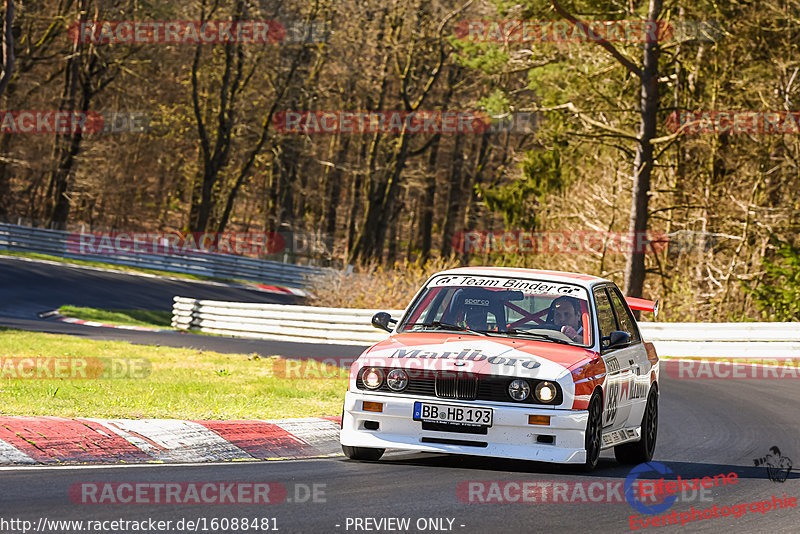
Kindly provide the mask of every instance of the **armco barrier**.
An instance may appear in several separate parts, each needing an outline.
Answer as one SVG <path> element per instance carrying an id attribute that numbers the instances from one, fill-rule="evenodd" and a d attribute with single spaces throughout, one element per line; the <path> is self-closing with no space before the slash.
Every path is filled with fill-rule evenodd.
<path id="1" fill-rule="evenodd" d="M 800 325 L 796 323 L 764 323 L 760 322 L 746 323 L 653 323 L 643 322 L 639 324 L 643 337 L 649 341 L 653 341 L 659 355 L 678 357 L 750 358 L 755 359 L 788 358 L 800 358 Z"/>
<path id="2" fill-rule="evenodd" d="M 324 343 L 354 345 L 369 345 L 386 338 L 389 334 L 371 326 L 371 317 L 380 310 L 348 309 L 302 306 L 227 302 L 207 300 L 197 300 L 178 296 L 174 298 L 172 326 L 184 329 L 197 329 L 204 332 L 233 335 L 243 337 L 314 343 Z M 392 315 L 399 318 L 403 311 L 391 311 Z"/>
<path id="3" fill-rule="evenodd" d="M 308 276 L 320 274 L 330 271 L 324 268 L 297 265 L 233 255 L 208 253 L 180 254 L 141 254 L 137 253 L 91 254 L 74 254 L 67 250 L 67 239 L 74 232 L 36 228 L 0 223 L 0 249 L 44 254 L 73 259 L 88 260 L 164 271 L 222 278 L 247 280 L 292 287 L 305 287 Z"/>
<path id="4" fill-rule="evenodd" d="M 369 345 L 387 338 L 389 334 L 371 326 L 371 318 L 377 311 L 387 311 L 397 320 L 403 314 L 403 310 L 372 310 L 226 302 L 175 297 L 172 325 L 179 328 L 244 337 L 313 343 L 326 343 L 352 345 Z M 659 355 L 674 357 L 743 358 L 800 358 L 800 329 L 796 323 L 660 323 L 640 322 L 639 326 L 645 339 L 654 343 Z"/>

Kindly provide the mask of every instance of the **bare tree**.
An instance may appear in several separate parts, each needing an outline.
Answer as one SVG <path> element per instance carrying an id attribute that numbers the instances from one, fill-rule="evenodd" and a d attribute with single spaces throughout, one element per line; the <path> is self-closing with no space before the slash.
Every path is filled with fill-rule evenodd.
<path id="1" fill-rule="evenodd" d="M 3 95 L 13 75 L 15 58 L 14 49 L 14 40 L 12 31 L 12 27 L 14 16 L 14 4 L 13 0 L 5 0 L 5 11 L 3 28 L 2 47 L 2 73 L 0 77 L 0 98 Z"/>
<path id="2" fill-rule="evenodd" d="M 645 278 L 645 252 L 642 245 L 648 222 L 648 206 L 651 176 L 654 163 L 652 141 L 655 137 L 659 105 L 658 96 L 658 68 L 659 48 L 657 40 L 648 38 L 645 43 L 643 65 L 639 67 L 619 52 L 611 43 L 604 39 L 595 40 L 632 74 L 640 79 L 640 123 L 633 169 L 633 192 L 629 224 L 629 231 L 635 242 L 633 253 L 628 254 L 625 272 L 625 294 L 634 297 L 641 297 Z M 661 14 L 663 0 L 650 0 L 646 24 L 655 29 L 655 22 Z M 556 0 L 551 0 L 555 10 L 573 25 L 579 25 L 586 30 L 589 26 L 562 8 Z"/>

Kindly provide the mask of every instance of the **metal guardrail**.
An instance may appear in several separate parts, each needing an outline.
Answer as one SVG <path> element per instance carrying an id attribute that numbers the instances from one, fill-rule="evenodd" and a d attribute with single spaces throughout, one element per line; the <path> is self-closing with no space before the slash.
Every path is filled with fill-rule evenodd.
<path id="1" fill-rule="evenodd" d="M 371 317 L 380 310 L 347 309 L 288 305 L 244 303 L 194 299 L 176 296 L 174 300 L 172 326 L 184 329 L 196 329 L 204 332 L 254 338 L 313 343 L 323 343 L 353 345 L 370 345 L 388 337 L 388 333 L 371 326 Z M 403 311 L 389 312 L 398 317 Z"/>
<path id="2" fill-rule="evenodd" d="M 753 359 L 790 358 L 800 358 L 800 325 L 792 323 L 657 323 L 641 322 L 639 326 L 644 338 L 654 342 L 659 355 L 681 357 L 749 358 Z"/>
<path id="3" fill-rule="evenodd" d="M 403 314 L 403 310 L 372 310 L 226 302 L 175 297 L 172 325 L 179 328 L 244 337 L 312 343 L 324 343 L 354 345 L 369 345 L 387 338 L 389 334 L 371 326 L 371 316 L 378 311 L 387 311 L 397 320 Z M 662 323 L 640 322 L 639 326 L 645 339 L 654 343 L 659 355 L 674 357 L 741 358 L 800 358 L 800 329 L 796 323 Z"/>
<path id="4" fill-rule="evenodd" d="M 80 235 L 74 232 L 36 228 L 0 223 L 0 249 L 14 251 L 38 253 L 73 259 L 86 260 L 172 272 L 231 279 L 237 279 L 302 288 L 307 285 L 307 278 L 311 275 L 322 274 L 331 270 L 325 268 L 297 265 L 233 255 L 210 253 L 172 254 L 115 253 L 111 254 L 75 254 L 68 249 L 68 238 Z"/>

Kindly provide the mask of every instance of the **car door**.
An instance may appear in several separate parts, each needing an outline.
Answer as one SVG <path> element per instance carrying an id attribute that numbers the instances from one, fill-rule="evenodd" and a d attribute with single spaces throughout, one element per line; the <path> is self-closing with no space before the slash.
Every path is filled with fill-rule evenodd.
<path id="1" fill-rule="evenodd" d="M 636 350 L 630 346 L 614 348 L 608 348 L 608 339 L 612 331 L 622 330 L 612 304 L 608 284 L 593 288 L 593 296 L 597 312 L 598 328 L 600 339 L 601 354 L 607 369 L 607 378 L 604 399 L 603 426 L 605 432 L 627 427 L 631 407 L 629 392 L 633 379 L 634 374 L 633 367 L 636 362 L 634 354 Z"/>
<path id="2" fill-rule="evenodd" d="M 631 364 L 631 380 L 629 385 L 621 390 L 621 395 L 630 405 L 628 427 L 640 425 L 646 403 L 646 399 L 649 388 L 649 377 L 652 364 L 649 360 L 636 322 L 631 311 L 619 289 L 615 286 L 607 287 L 611 302 L 620 330 L 627 332 L 631 337 L 631 342 L 628 353 L 627 358 Z"/>

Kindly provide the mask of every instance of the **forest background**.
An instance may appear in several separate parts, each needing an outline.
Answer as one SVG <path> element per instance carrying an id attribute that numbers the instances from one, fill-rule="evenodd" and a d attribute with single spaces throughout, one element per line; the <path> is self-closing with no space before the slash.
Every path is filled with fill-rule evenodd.
<path id="1" fill-rule="evenodd" d="M 107 133 L 21 134 L 3 128 L 0 134 L 0 220 L 88 231 L 186 232 L 285 232 L 319 236 L 326 248 L 295 260 L 370 273 L 362 292 L 380 292 L 405 276 L 405 288 L 384 304 L 399 307 L 424 274 L 443 265 L 499 265 L 575 271 L 607 277 L 624 286 L 628 254 L 610 245 L 591 250 L 505 250 L 500 246 L 465 250 L 463 236 L 573 235 L 629 233 L 636 175 L 642 169 L 643 87 L 650 52 L 654 109 L 646 210 L 647 231 L 667 239 L 642 255 L 647 274 L 641 294 L 661 298 L 665 321 L 800 320 L 800 177 L 800 128 L 769 132 L 705 133 L 675 130 L 675 113 L 713 111 L 791 112 L 800 98 L 800 2 L 796 0 L 709 1 L 613 0 L 540 1 L 350 0 L 271 1 L 34 0 L 16 5 L 11 29 L 15 60 L 1 109 L 91 111 L 146 117 L 146 127 Z M 230 21 L 275 21 L 285 30 L 274 43 L 105 43 L 74 38 L 74 25 L 89 21 Z M 485 132 L 285 132 L 280 122 L 287 112 L 337 111 L 480 112 L 495 119 Z M 568 16 L 585 21 L 658 21 L 675 29 L 655 45 L 635 39 L 600 42 L 579 36 L 558 42 L 507 38 L 486 22 L 470 38 L 467 21 L 566 21 Z M 338 298 L 358 285 L 339 279 Z"/>

